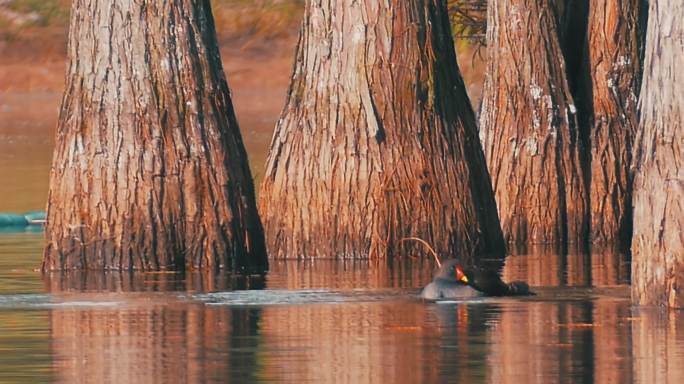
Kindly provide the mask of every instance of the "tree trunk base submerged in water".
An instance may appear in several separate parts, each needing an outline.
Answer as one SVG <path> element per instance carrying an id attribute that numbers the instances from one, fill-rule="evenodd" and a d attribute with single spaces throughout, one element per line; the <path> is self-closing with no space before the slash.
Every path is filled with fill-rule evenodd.
<path id="1" fill-rule="evenodd" d="M 263 232 L 256 208 L 253 185 L 244 148 L 221 64 L 209 1 L 188 2 L 177 0 L 161 3 L 153 1 L 123 2 L 73 0 L 68 53 L 70 60 L 56 137 L 56 146 L 51 173 L 43 269 L 110 269 L 119 270 L 214 269 L 262 271 L 267 265 Z"/>
<path id="2" fill-rule="evenodd" d="M 684 60 L 684 27 L 681 22 L 684 15 L 684 5 L 678 0 L 659 0 L 650 2 L 649 18 L 647 32 L 643 82 L 640 98 L 641 108 L 640 125 L 635 147 L 634 219 L 634 235 L 632 241 L 632 299 L 636 304 L 665 306 L 684 309 L 684 77 L 681 71 Z"/>
<path id="3" fill-rule="evenodd" d="M 477 132 L 476 123 L 457 64 L 445 2 L 441 0 L 344 1 L 334 2 L 307 2 L 286 106 L 276 127 L 260 196 L 260 210 L 263 215 L 270 254 L 278 258 L 336 257 L 347 258 L 387 258 L 410 249 L 424 251 L 421 244 L 399 241 L 406 237 L 417 236 L 432 244 L 440 254 L 468 259 L 477 254 L 502 255 L 504 249 L 491 186 Z"/>
<path id="4" fill-rule="evenodd" d="M 505 240 L 515 244 L 546 244 L 564 247 L 569 243 L 584 244 L 588 240 L 589 220 L 589 196 L 582 165 L 582 157 L 586 150 L 580 136 L 576 108 L 566 76 L 566 65 L 559 40 L 559 18 L 552 2 L 537 0 L 492 0 L 488 5 L 487 35 L 489 58 L 483 93 L 483 102 L 480 120 L 480 130 L 494 189 Z"/>

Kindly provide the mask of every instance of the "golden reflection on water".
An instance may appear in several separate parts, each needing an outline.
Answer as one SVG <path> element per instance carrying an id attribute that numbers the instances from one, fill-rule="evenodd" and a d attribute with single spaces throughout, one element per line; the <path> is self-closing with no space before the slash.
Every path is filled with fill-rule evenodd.
<path id="1" fill-rule="evenodd" d="M 543 383 L 555 382 L 644 383 L 681 383 L 682 345 L 681 320 L 648 312 L 631 319 L 627 301 L 607 298 L 588 302 L 552 303 L 548 302 L 435 305 L 412 301 L 253 307 L 210 306 L 199 303 L 181 303 L 138 298 L 129 301 L 124 308 L 52 309 L 48 315 L 55 380 L 62 382 L 120 382 L 135 383 L 256 381 L 277 382 L 381 382 L 404 383 L 442 382 Z"/>
<path id="2" fill-rule="evenodd" d="M 636 310 L 636 317 L 630 318 L 633 344 L 633 356 L 635 381 L 643 383 L 684 383 L 684 314 L 680 311 L 668 311 L 652 308 Z"/>
<path id="3" fill-rule="evenodd" d="M 629 284 L 630 275 L 629 264 L 629 255 L 619 253 L 606 250 L 594 250 L 590 255 L 574 250 L 560 254 L 552 248 L 541 246 L 531 246 L 523 252 L 515 252 L 506 258 L 506 264 L 503 272 L 504 280 L 510 281 L 515 280 L 527 281 L 531 286 L 557 286 L 580 287 L 586 286 L 605 287 Z"/>
<path id="4" fill-rule="evenodd" d="M 256 350 L 249 345 L 250 327 L 255 328 L 260 309 L 242 309 L 230 310 L 208 307 L 198 303 L 178 305 L 166 302 L 149 301 L 125 309 L 52 310 L 50 314 L 51 343 L 53 348 L 53 367 L 57 381 L 68 383 L 86 382 L 99 383 L 148 383 L 223 382 L 229 378 L 236 381 L 243 379 L 255 369 Z M 238 352 L 242 346 L 250 351 Z"/>
<path id="5" fill-rule="evenodd" d="M 363 260 L 347 260 L 343 261 L 329 260 L 301 261 L 295 260 L 270 260 L 268 279 L 268 288 L 291 289 L 321 288 L 342 289 L 401 288 L 419 288 L 427 284 L 432 278 L 434 263 L 424 260 L 396 262 L 371 262 Z"/>
<path id="6" fill-rule="evenodd" d="M 626 286 L 610 289 L 576 288 L 571 295 L 564 295 L 565 288 L 540 288 L 538 297 L 519 299 L 490 299 L 467 303 L 427 303 L 414 298 L 418 287 L 430 278 L 428 273 L 404 266 L 376 269 L 364 263 L 322 262 L 313 263 L 279 262 L 265 283 L 269 289 L 287 290 L 296 296 L 297 291 L 330 287 L 336 292 L 355 292 L 359 286 L 374 299 L 273 305 L 231 306 L 229 302 L 210 304 L 192 299 L 185 291 L 225 290 L 245 282 L 194 274 L 192 285 L 171 274 L 158 274 L 153 278 L 131 278 L 127 274 L 95 278 L 52 276 L 45 282 L 56 301 L 67 303 L 48 310 L 53 379 L 60 382 L 125 382 L 129 383 L 208 382 L 282 382 L 421 383 L 436 382 L 547 383 L 551 382 L 646 383 L 681 383 L 684 343 L 682 316 L 663 316 L 660 311 L 631 310 Z M 68 305 L 75 300 L 95 303 L 81 307 Z M 402 293 L 380 298 L 388 291 Z M 532 270 L 517 259 L 519 268 Z"/>

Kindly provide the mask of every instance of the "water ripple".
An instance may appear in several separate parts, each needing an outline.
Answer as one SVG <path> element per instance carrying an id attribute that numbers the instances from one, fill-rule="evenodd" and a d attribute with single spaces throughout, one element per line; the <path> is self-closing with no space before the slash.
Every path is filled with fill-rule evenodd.
<path id="1" fill-rule="evenodd" d="M 328 304 L 358 302 L 372 302 L 394 300 L 405 300 L 416 299 L 416 292 L 404 290 L 367 290 L 340 291 L 324 290 L 254 290 L 219 292 L 196 294 L 189 297 L 193 300 L 203 302 L 208 305 L 247 306 L 253 305 L 257 306 L 264 305 L 291 305 L 314 304 Z"/>
<path id="2" fill-rule="evenodd" d="M 53 308 L 73 308 L 77 307 L 81 308 L 104 307 L 115 307 L 121 305 L 121 301 L 75 300 L 61 300 L 52 295 L 44 294 L 15 294 L 13 295 L 0 295 L 0 310 L 5 309 L 30 309 L 34 308 L 38 309 Z"/>

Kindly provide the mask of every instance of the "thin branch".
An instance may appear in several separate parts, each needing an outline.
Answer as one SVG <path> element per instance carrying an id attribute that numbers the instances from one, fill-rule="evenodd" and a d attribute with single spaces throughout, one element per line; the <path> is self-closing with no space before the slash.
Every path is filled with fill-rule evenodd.
<path id="1" fill-rule="evenodd" d="M 424 240 L 417 237 L 408 237 L 404 238 L 401 238 L 400 243 L 411 240 L 420 242 L 421 244 L 425 245 L 434 257 L 437 264 L 440 269 L 441 267 L 441 263 L 437 254 L 433 248 L 431 247 L 429 243 Z"/>

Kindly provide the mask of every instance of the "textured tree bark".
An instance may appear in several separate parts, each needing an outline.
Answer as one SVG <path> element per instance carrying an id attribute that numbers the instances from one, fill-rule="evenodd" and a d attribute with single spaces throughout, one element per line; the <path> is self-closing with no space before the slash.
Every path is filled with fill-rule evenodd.
<path id="1" fill-rule="evenodd" d="M 489 58 L 483 94 L 483 103 L 480 118 L 480 133 L 486 155 L 494 189 L 504 236 L 508 242 L 557 245 L 586 242 L 588 231 L 588 194 L 581 156 L 585 148 L 580 139 L 575 106 L 566 77 L 565 65 L 559 41 L 557 12 L 551 2 L 540 0 L 493 0 L 489 2 L 487 35 Z"/>
<path id="2" fill-rule="evenodd" d="M 254 198 L 254 188 L 220 60 L 209 1 L 150 1 L 124 2 L 73 0 L 69 49 L 70 61 L 58 127 L 55 152 L 51 174 L 43 269 L 120 269 L 151 270 L 192 268 L 197 269 L 213 268 L 261 270 L 266 266 L 265 242 Z"/>
<path id="3" fill-rule="evenodd" d="M 584 65 L 580 75 L 580 84 L 577 97 L 580 113 L 580 123 L 587 132 L 591 147 L 590 190 L 591 212 L 591 241 L 595 244 L 600 244 L 625 250 L 630 248 L 632 226 L 631 204 L 632 200 L 632 182 L 630 174 L 633 142 L 637 125 L 637 95 L 639 91 L 641 72 L 641 62 L 639 53 L 640 37 L 640 3 L 630 0 L 600 0 L 590 2 Z"/>
<path id="4" fill-rule="evenodd" d="M 428 241 L 442 254 L 468 258 L 477 253 L 502 254 L 503 244 L 490 183 L 476 129 L 476 123 L 456 61 L 446 6 L 443 0 L 307 1 L 287 103 L 275 131 L 260 197 L 260 207 L 264 220 L 270 253 L 275 257 L 388 257 L 414 244 L 398 242 L 405 236 L 418 236 Z"/>
<path id="5" fill-rule="evenodd" d="M 635 156 L 636 172 L 634 186 L 634 234 L 632 242 L 633 265 L 632 270 L 632 298 L 635 303 L 645 305 L 660 305 L 679 308 L 684 307 L 684 158 L 684 77 L 681 71 L 684 60 L 684 27 L 681 22 L 684 17 L 684 4 L 678 0 L 651 0 L 646 42 L 643 84 L 640 93 L 641 113 L 639 130 L 635 144 Z"/>

